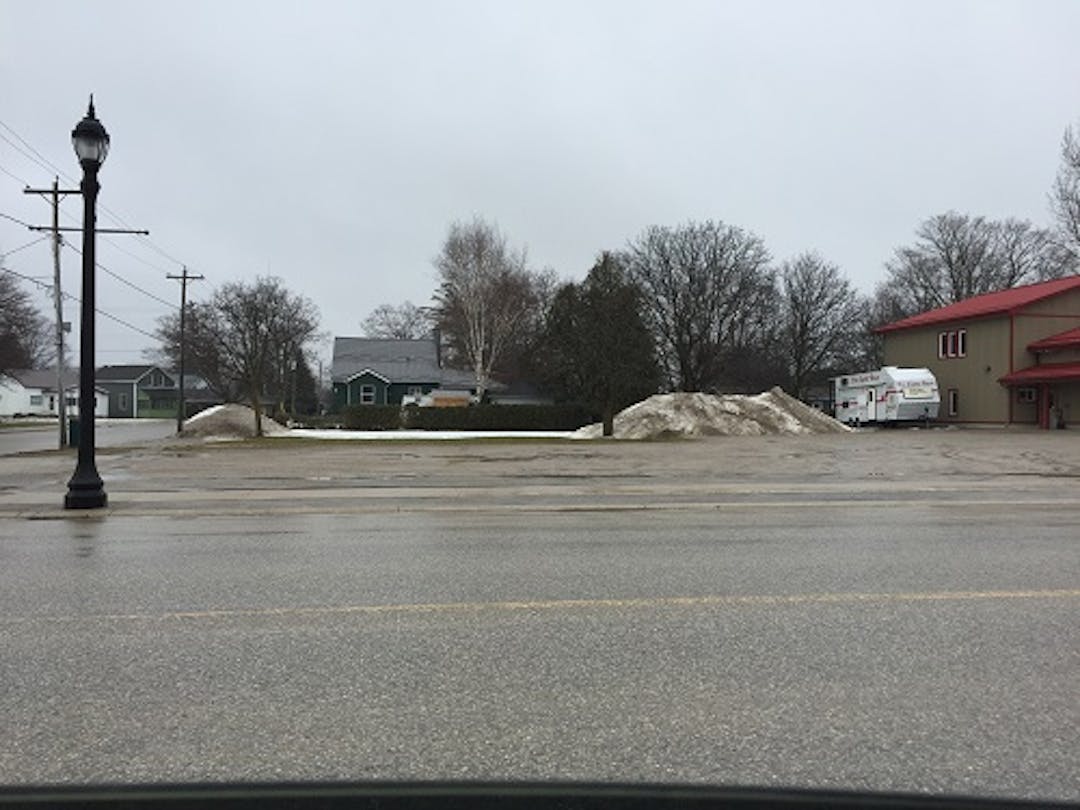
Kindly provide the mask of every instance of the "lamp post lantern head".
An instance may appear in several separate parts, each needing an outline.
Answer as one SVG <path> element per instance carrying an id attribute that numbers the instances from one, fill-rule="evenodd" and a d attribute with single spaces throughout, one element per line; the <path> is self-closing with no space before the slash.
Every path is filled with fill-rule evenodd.
<path id="1" fill-rule="evenodd" d="M 92 94 L 86 116 L 77 124 L 72 132 L 73 147 L 81 165 L 85 168 L 98 168 L 105 160 L 109 147 L 109 136 L 101 122 L 96 118 Z"/>

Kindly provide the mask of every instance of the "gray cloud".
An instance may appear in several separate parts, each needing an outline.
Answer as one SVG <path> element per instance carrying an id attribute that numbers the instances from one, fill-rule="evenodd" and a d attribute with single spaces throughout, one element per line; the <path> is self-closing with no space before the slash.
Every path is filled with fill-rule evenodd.
<path id="1" fill-rule="evenodd" d="M 867 291 L 883 276 L 883 263 L 923 217 L 948 209 L 1048 221 L 1045 195 L 1056 169 L 1063 127 L 1078 120 L 1080 5 L 1073 3 L 559 3 L 79 3 L 5 3 L 0 21 L 0 117 L 61 168 L 77 173 L 67 136 L 93 90 L 114 146 L 102 174 L 102 203 L 152 231 L 152 241 L 208 278 L 197 298 L 221 282 L 271 272 L 316 301 L 330 333 L 355 333 L 364 314 L 382 301 L 427 301 L 435 283 L 430 262 L 451 220 L 479 214 L 496 219 L 514 242 L 527 244 L 533 261 L 569 277 L 582 277 L 598 250 L 619 246 L 650 224 L 716 217 L 762 234 L 777 259 L 817 248 Z M 176 268 L 136 239 L 119 244 L 156 266 L 152 268 L 103 242 L 99 257 L 108 267 L 170 301 L 178 295 L 162 274 Z M 165 307 L 106 277 L 100 281 L 100 306 L 149 331 Z M 100 362 L 138 359 L 146 338 L 102 321 Z M 0 211 L 44 222 L 48 212 L 0 174 Z M 0 166 L 35 184 L 48 183 L 52 175 L 0 141 Z M 35 274 L 49 273 L 45 246 L 12 256 L 11 267 Z M 0 223 L 0 252 L 26 240 L 16 225 Z M 64 285 L 77 294 L 77 257 L 68 253 Z M 77 220 L 77 199 L 64 207 Z"/>

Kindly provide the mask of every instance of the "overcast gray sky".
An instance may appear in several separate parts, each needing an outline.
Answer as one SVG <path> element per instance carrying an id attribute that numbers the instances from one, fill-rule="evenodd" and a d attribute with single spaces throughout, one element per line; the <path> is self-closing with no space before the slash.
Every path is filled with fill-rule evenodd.
<path id="1" fill-rule="evenodd" d="M 208 278 L 191 289 L 196 300 L 224 282 L 271 273 L 318 304 L 327 334 L 358 334 L 361 319 L 381 302 L 428 302 L 436 282 L 431 263 L 451 221 L 479 215 L 496 221 L 513 243 L 527 245 L 533 265 L 580 279 L 600 250 L 620 247 L 649 225 L 715 218 L 759 233 L 778 262 L 803 250 L 818 250 L 868 293 L 884 275 L 884 263 L 923 218 L 948 209 L 1048 223 L 1046 195 L 1057 168 L 1062 130 L 1080 119 L 1080 2 L 508 2 L 59 2 L 0 0 L 0 186 L 0 212 L 39 224 L 49 221 L 45 202 L 22 195 L 22 182 L 47 186 L 53 173 L 28 157 L 12 130 L 73 178 L 79 173 L 68 138 L 92 91 L 113 146 L 101 175 L 101 203 L 152 237 L 115 237 L 99 244 L 100 263 L 164 301 L 178 301 L 172 258 Z M 98 306 L 149 333 L 168 306 L 100 273 Z M 99 317 L 98 363 L 139 362 L 148 337 Z M 44 242 L 7 257 L 5 265 L 27 275 L 49 276 L 51 258 Z M 34 236 L 10 221 L 0 219 L 0 252 L 12 251 Z M 65 252 L 64 286 L 78 295 L 78 256 Z M 70 225 L 79 223 L 81 201 L 63 204 Z"/>

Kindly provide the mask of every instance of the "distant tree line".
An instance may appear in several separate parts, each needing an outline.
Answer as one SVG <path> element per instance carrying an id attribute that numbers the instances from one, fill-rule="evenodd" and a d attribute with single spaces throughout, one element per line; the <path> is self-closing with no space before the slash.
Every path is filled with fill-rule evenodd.
<path id="1" fill-rule="evenodd" d="M 438 281 L 430 306 L 383 304 L 363 323 L 367 336 L 411 339 L 439 332 L 447 364 L 470 371 L 482 397 L 494 381 L 540 381 L 562 402 L 584 404 L 603 416 L 607 430 L 616 411 L 655 391 L 758 391 L 777 384 L 804 398 L 836 372 L 879 365 L 882 357 L 875 326 L 984 292 L 1076 273 L 1080 267 L 1080 135 L 1070 126 L 1062 139 L 1060 168 L 1049 194 L 1050 228 L 1011 218 L 997 220 L 949 210 L 918 223 L 912 243 L 898 247 L 885 265 L 886 277 L 869 296 L 860 294 L 837 266 L 812 250 L 778 262 L 758 235 L 734 225 L 713 220 L 647 228 L 621 248 L 601 251 L 583 282 L 561 282 L 552 270 L 531 268 L 525 249 L 514 246 L 495 224 L 479 217 L 452 224 L 434 262 Z M 186 366 L 229 399 L 247 399 L 259 413 L 265 402 L 276 413 L 299 413 L 315 408 L 318 394 L 309 359 L 320 318 L 311 301 L 286 289 L 279 278 L 225 284 L 206 302 L 189 305 Z M 39 362 L 48 350 L 44 320 L 7 274 L 0 273 L 0 370 Z M 179 313 L 159 319 L 160 356 L 174 368 L 179 364 Z"/>
<path id="2" fill-rule="evenodd" d="M 511 247 L 497 226 L 480 218 L 453 224 L 434 263 L 440 280 L 431 308 L 381 306 L 366 323 L 371 336 L 419 337 L 438 329 L 446 345 L 449 364 L 471 370 L 481 394 L 493 379 L 540 381 L 562 401 L 589 404 L 607 420 L 614 411 L 654 391 L 757 391 L 778 384 L 803 399 L 835 373 L 881 365 L 883 348 L 873 329 L 892 321 L 986 292 L 1077 273 L 1080 268 L 1080 138 L 1070 126 L 1062 141 L 1061 166 L 1050 193 L 1051 228 L 1013 218 L 998 220 L 951 211 L 929 217 L 916 226 L 913 243 L 898 247 L 885 266 L 886 277 L 870 295 L 861 295 L 837 265 L 810 251 L 776 263 L 760 236 L 717 220 L 647 228 L 620 250 L 602 251 L 583 283 L 559 283 L 552 272 L 529 269 L 525 250 Z"/>

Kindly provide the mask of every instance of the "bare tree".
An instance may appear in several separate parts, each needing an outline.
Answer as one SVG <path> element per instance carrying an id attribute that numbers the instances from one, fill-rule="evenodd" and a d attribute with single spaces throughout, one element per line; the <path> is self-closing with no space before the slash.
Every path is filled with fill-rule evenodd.
<path id="1" fill-rule="evenodd" d="M 191 305 L 187 318 L 187 357 L 192 370 L 226 395 L 246 395 L 254 411 L 256 435 L 262 436 L 262 401 L 269 395 L 282 412 L 296 373 L 296 365 L 306 345 L 317 336 L 318 312 L 310 300 L 287 290 L 279 278 L 263 277 L 251 283 L 233 282 L 220 287 L 209 302 Z M 172 360 L 179 358 L 178 316 L 167 316 L 159 321 L 158 334 L 163 341 L 162 352 Z"/>
<path id="2" fill-rule="evenodd" d="M 1062 251 L 1050 232 L 1025 221 L 1013 219 L 994 221 L 950 211 L 927 219 L 917 228 L 915 244 L 896 249 L 893 260 L 887 264 L 889 295 L 900 308 L 910 313 L 941 307 L 973 296 L 1066 274 L 1075 270 L 1075 261 Z"/>
<path id="3" fill-rule="evenodd" d="M 1055 179 L 1050 195 L 1051 208 L 1056 220 L 1059 243 L 1080 263 L 1080 135 L 1071 126 L 1066 128 L 1062 141 L 1061 152 L 1061 165 Z"/>
<path id="4" fill-rule="evenodd" d="M 55 349 L 50 340 L 49 325 L 45 318 L 33 304 L 30 295 L 20 285 L 16 277 L 0 268 L 0 375 L 19 368 L 36 368 L 54 360 Z"/>
<path id="5" fill-rule="evenodd" d="M 202 378 L 214 392 L 228 402 L 240 400 L 241 386 L 232 378 L 224 356 L 224 346 L 218 335 L 221 328 L 219 315 L 211 302 L 188 302 L 187 309 L 185 343 L 186 370 Z M 159 317 L 155 334 L 160 344 L 157 349 L 144 352 L 149 360 L 169 368 L 178 368 L 180 359 L 180 318 L 178 312 Z"/>
<path id="6" fill-rule="evenodd" d="M 420 339 L 428 336 L 432 330 L 431 314 L 425 309 L 417 306 L 408 300 L 399 305 L 381 304 L 360 324 L 365 337 L 406 340 Z"/>
<path id="7" fill-rule="evenodd" d="M 653 226 L 629 244 L 623 260 L 632 279 L 641 289 L 645 297 L 647 317 L 656 339 L 661 362 L 674 388 L 687 391 L 705 390 L 723 382 L 726 358 L 733 356 L 737 348 L 753 345 L 767 327 L 775 301 L 775 285 L 769 265 L 769 254 L 760 238 L 741 229 L 718 222 L 707 221 L 674 228 Z"/>
<path id="8" fill-rule="evenodd" d="M 434 296 L 436 321 L 448 341 L 450 359 L 473 372 L 477 396 L 482 397 L 489 386 L 493 372 L 523 321 L 536 306 L 531 275 L 526 269 L 525 252 L 512 249 L 494 224 L 477 218 L 468 223 L 454 223 L 434 263 L 439 273 L 440 285 Z"/>
<path id="9" fill-rule="evenodd" d="M 783 264 L 781 271 L 782 293 L 780 337 L 787 359 L 793 395 L 803 398 L 809 386 L 838 366 L 842 359 L 851 355 L 851 344 L 859 339 L 859 332 L 862 325 L 862 303 L 857 292 L 837 267 L 813 253 L 805 253 Z"/>
<path id="10" fill-rule="evenodd" d="M 1074 255 L 1063 246 L 1052 230 L 1035 226 L 1029 221 L 1011 218 L 994 223 L 996 238 L 996 253 L 1001 266 L 1001 278 L 1005 286 L 1015 286 L 1020 284 L 1059 278 L 1076 272 L 1080 254 Z"/>

